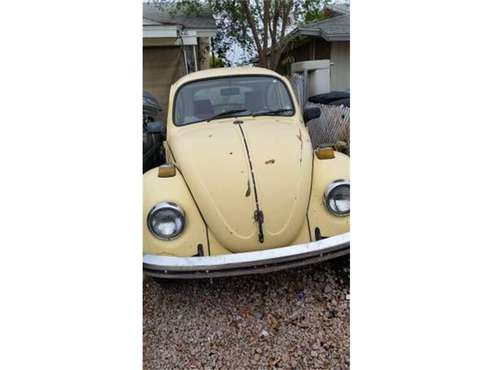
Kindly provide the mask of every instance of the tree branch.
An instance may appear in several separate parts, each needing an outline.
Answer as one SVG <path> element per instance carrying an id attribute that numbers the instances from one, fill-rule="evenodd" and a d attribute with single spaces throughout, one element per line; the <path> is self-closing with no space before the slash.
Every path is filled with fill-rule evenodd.
<path id="1" fill-rule="evenodd" d="M 280 13 L 280 4 L 279 0 L 274 0 L 274 11 L 272 19 L 272 26 L 270 30 L 271 34 L 271 37 L 272 45 L 275 45 L 277 42 L 277 35 L 278 25 Z"/>
<path id="2" fill-rule="evenodd" d="M 262 52 L 262 47 L 260 41 L 256 24 L 249 7 L 249 1 L 247 0 L 241 0 L 241 4 L 245 13 L 247 22 L 251 28 L 254 41 L 254 42 L 260 57 L 261 50 Z"/>
<path id="3" fill-rule="evenodd" d="M 263 48 L 265 51 L 268 47 L 269 30 L 270 18 L 270 9 L 271 1 L 269 0 L 264 0 L 263 15 L 261 18 L 263 21 Z"/>

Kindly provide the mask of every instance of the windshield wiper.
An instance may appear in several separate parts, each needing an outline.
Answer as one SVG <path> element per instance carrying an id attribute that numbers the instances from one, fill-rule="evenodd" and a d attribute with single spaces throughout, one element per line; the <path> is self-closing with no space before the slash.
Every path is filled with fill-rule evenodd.
<path id="1" fill-rule="evenodd" d="M 280 109 L 276 110 L 266 111 L 262 111 L 254 112 L 252 115 L 253 117 L 261 115 L 274 115 L 280 113 L 291 111 L 293 111 L 293 109 Z"/>
<path id="2" fill-rule="evenodd" d="M 207 119 L 207 122 L 220 117 L 224 117 L 235 113 L 240 113 L 248 110 L 246 109 L 236 109 L 234 110 L 230 110 L 222 112 L 211 117 Z"/>

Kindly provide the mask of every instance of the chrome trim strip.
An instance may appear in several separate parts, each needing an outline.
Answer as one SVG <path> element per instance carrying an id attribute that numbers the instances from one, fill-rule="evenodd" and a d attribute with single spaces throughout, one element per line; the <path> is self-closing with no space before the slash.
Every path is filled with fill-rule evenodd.
<path id="1" fill-rule="evenodd" d="M 184 257 L 145 255 L 143 259 L 145 272 L 147 275 L 168 278 L 204 278 L 270 272 L 292 267 L 309 264 L 337 257 L 349 253 L 350 233 L 346 233 L 313 242 L 285 247 L 259 251 L 230 254 L 215 256 L 193 257 Z"/>

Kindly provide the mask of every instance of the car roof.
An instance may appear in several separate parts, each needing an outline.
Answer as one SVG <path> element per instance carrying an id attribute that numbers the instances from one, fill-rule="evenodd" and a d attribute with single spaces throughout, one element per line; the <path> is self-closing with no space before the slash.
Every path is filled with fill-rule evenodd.
<path id="1" fill-rule="evenodd" d="M 211 78 L 218 77 L 237 75 L 265 75 L 279 77 L 279 74 L 271 70 L 263 68 L 246 66 L 247 67 L 226 67 L 209 69 L 188 74 L 179 79 L 175 84 L 177 86 L 194 80 Z"/>

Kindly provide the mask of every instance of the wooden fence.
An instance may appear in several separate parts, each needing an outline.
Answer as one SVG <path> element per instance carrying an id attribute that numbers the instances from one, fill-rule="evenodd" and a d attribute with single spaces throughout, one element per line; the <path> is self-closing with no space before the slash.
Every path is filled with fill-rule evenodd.
<path id="1" fill-rule="evenodd" d="M 303 87 L 303 75 L 295 74 L 291 76 L 290 81 L 296 94 L 301 107 L 320 107 L 321 113 L 319 118 L 309 121 L 307 125 L 311 139 L 314 148 L 321 144 L 334 144 L 340 141 L 344 141 L 350 146 L 350 108 L 342 106 L 317 104 L 308 102 L 304 104 L 305 97 L 303 95 L 304 90 Z M 346 153 L 349 153 L 349 146 Z"/>

